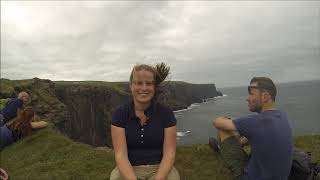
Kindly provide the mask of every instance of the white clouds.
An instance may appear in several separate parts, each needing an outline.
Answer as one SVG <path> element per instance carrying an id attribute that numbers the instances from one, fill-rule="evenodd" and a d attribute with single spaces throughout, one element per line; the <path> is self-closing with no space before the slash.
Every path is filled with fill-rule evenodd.
<path id="1" fill-rule="evenodd" d="M 1 2 L 1 76 L 6 78 L 19 79 L 37 77 L 55 80 L 94 80 L 117 81 L 127 80 L 132 66 L 136 63 L 146 63 L 155 64 L 155 61 L 164 61 L 172 67 L 172 80 L 181 80 L 196 83 L 216 82 L 218 86 L 232 86 L 242 84 L 246 84 L 251 75 L 268 74 L 278 81 L 288 81 L 319 78 L 320 65 L 319 56 L 320 39 L 319 34 L 320 2 L 274 2 L 242 1 L 238 2 L 224 1 L 211 2 L 207 1 L 176 1 L 162 2 L 158 1 L 146 2 L 123 1 L 119 2 L 107 1 L 47 1 Z M 304 59 L 303 66 L 294 59 Z M 307 75 L 301 77 L 295 76 L 294 72 Z"/>

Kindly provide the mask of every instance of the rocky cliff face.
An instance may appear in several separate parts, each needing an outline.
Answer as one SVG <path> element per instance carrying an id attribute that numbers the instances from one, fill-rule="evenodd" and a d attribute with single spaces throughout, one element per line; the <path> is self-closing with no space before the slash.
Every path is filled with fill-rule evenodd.
<path id="1" fill-rule="evenodd" d="M 70 118 L 62 124 L 58 125 L 60 129 L 73 139 L 82 142 L 96 146 L 111 146 L 110 128 L 111 120 L 112 113 L 117 106 L 127 98 L 127 94 L 122 94 L 110 88 L 87 85 L 65 85 L 56 87 L 56 94 L 59 100 L 65 104 L 67 108 L 70 115 Z"/>
<path id="2" fill-rule="evenodd" d="M 110 128 L 112 112 L 121 104 L 130 98 L 130 95 L 128 83 L 85 82 L 53 82 L 49 80 L 42 80 L 34 77 L 34 79 L 25 81 L 10 81 L 6 80 L 6 91 L 1 90 L 0 94 L 1 98 L 6 98 L 9 96 L 17 96 L 18 92 L 23 90 L 30 93 L 32 100 L 30 104 L 41 118 L 52 122 L 64 133 L 74 140 L 97 146 L 111 146 Z M 186 108 L 192 103 L 197 102 L 202 102 L 202 99 L 222 95 L 217 92 L 214 84 L 190 84 L 182 82 L 172 82 L 166 86 L 166 89 L 159 99 L 164 103 L 168 105 L 174 110 Z"/>
<path id="3" fill-rule="evenodd" d="M 222 96 L 221 92 L 218 92 L 214 84 L 191 84 L 183 82 L 178 82 L 169 84 L 165 91 L 163 99 L 164 99 L 164 103 L 168 105 L 175 110 L 187 108 L 190 104 L 203 102 L 203 99 L 219 96 Z"/>

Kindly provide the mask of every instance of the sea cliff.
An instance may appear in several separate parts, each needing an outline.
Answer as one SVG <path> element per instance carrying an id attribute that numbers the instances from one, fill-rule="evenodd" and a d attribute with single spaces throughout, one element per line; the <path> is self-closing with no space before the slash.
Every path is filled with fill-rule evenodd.
<path id="1" fill-rule="evenodd" d="M 110 128 L 112 112 L 122 103 L 130 99 L 130 92 L 128 82 L 114 82 L 92 81 L 53 81 L 37 78 L 26 80 L 15 80 L 1 79 L 1 85 L 0 98 L 16 97 L 19 91 L 26 91 L 30 93 L 32 101 L 29 104 L 34 107 L 37 114 L 43 119 L 53 123 L 59 130 L 74 140 L 95 146 L 106 146 L 111 147 L 111 143 Z M 162 88 L 162 93 L 160 96 L 159 101 L 175 110 L 187 108 L 191 103 L 200 102 L 204 99 L 218 96 L 222 94 L 217 91 L 214 84 L 192 84 L 184 82 L 166 82 L 166 86 Z"/>

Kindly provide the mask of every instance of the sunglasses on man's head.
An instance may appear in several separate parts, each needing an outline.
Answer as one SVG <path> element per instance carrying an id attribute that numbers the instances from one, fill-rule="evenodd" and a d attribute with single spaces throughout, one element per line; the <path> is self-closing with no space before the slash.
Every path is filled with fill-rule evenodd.
<path id="1" fill-rule="evenodd" d="M 248 91 L 249 93 L 251 89 L 267 90 L 271 90 L 271 87 L 263 86 L 259 85 L 256 85 L 252 86 L 248 86 Z"/>

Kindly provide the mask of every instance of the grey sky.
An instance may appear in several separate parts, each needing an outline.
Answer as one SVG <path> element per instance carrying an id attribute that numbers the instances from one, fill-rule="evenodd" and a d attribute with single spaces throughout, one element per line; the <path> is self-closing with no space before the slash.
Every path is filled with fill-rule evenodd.
<path id="1" fill-rule="evenodd" d="M 203 1 L 199 2 L 185 1 L 168 2 L 152 1 L 131 1 L 125 2 L 99 1 L 95 2 L 85 1 L 47 1 L 43 2 L 33 1 L 15 2 L 1 1 L 1 78 L 24 79 L 36 77 L 54 80 L 83 80 L 126 81 L 134 64 L 139 63 L 153 64 L 164 60 L 172 69 L 171 80 L 180 80 L 193 83 L 215 83 L 219 87 L 246 85 L 252 76 L 269 76 L 276 82 L 284 82 L 320 79 L 320 2 L 314 1 L 303 2 L 295 1 L 261 1 Z"/>

